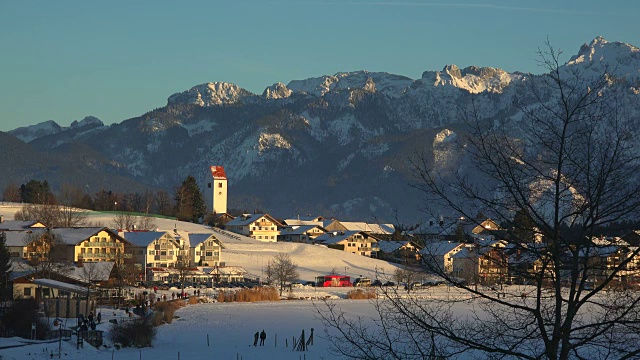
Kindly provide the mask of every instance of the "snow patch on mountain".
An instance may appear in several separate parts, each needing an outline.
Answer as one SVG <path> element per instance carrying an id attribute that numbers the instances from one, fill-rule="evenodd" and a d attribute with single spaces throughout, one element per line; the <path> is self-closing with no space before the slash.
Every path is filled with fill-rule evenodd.
<path id="1" fill-rule="evenodd" d="M 291 144 L 287 141 L 279 134 L 275 134 L 261 133 L 259 136 L 257 148 L 260 155 L 267 151 L 271 149 L 277 148 L 282 149 L 291 149 Z"/>
<path id="2" fill-rule="evenodd" d="M 188 90 L 181 93 L 172 94 L 168 99 L 168 105 L 177 104 L 194 104 L 205 107 L 224 105 L 235 104 L 241 102 L 244 98 L 254 96 L 254 94 L 233 84 L 222 82 L 216 82 L 197 85 Z"/>
<path id="3" fill-rule="evenodd" d="M 193 123 L 180 123 L 180 126 L 188 131 L 189 137 L 193 137 L 195 135 L 212 131 L 216 127 L 217 123 L 215 121 L 208 119 L 203 119 Z"/>
<path id="4" fill-rule="evenodd" d="M 347 167 L 351 162 L 355 156 L 355 153 L 351 153 L 345 158 L 341 160 L 340 161 L 337 166 L 338 171 L 342 171 L 347 168 Z"/>
<path id="5" fill-rule="evenodd" d="M 381 142 L 380 142 L 368 145 L 361 150 L 361 152 L 366 158 L 371 160 L 372 159 L 379 157 L 383 154 L 389 150 L 389 146 L 387 143 Z"/>
<path id="6" fill-rule="evenodd" d="M 309 132 L 312 137 L 318 141 L 322 141 L 328 136 L 328 132 L 322 127 L 320 118 L 311 116 L 306 110 L 300 115 L 309 126 Z"/>
<path id="7" fill-rule="evenodd" d="M 327 132 L 337 140 L 340 145 L 347 145 L 356 139 L 356 135 L 361 135 L 357 140 L 364 141 L 368 140 L 374 136 L 380 135 L 380 129 L 371 130 L 362 125 L 352 114 L 348 114 L 330 122 L 329 122 Z"/>

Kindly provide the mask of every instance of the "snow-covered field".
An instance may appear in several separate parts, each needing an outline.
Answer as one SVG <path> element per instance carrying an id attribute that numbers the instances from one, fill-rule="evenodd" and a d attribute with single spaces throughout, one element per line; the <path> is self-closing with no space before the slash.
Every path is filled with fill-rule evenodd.
<path id="1" fill-rule="evenodd" d="M 75 337 L 70 341 L 62 341 L 62 358 L 71 360 L 98 359 L 138 360 L 143 359 L 194 359 L 203 358 L 226 359 L 333 359 L 341 358 L 330 352 L 328 340 L 324 336 L 324 326 L 318 316 L 316 308 L 325 309 L 323 302 L 318 300 L 284 300 L 277 302 L 233 303 L 206 303 L 186 306 L 175 313 L 178 318 L 171 324 L 164 324 L 157 328 L 157 335 L 152 348 L 139 349 L 129 348 L 114 350 L 109 339 L 105 337 L 106 348 L 96 349 L 86 343 L 84 349 L 76 350 Z M 291 296 L 297 298 L 332 297 L 329 301 L 345 313 L 346 317 L 352 319 L 361 318 L 370 324 L 377 315 L 371 300 L 341 300 L 349 289 L 341 288 L 305 288 L 295 289 Z M 16 338 L 6 339 L 0 338 L 0 360 L 49 359 L 52 351 L 57 355 L 58 343 L 38 342 L 32 345 L 9 348 L 4 347 L 25 344 L 27 340 Z M 454 295 L 457 291 L 444 285 L 416 291 L 417 296 L 446 298 Z M 314 331 L 314 344 L 304 353 L 293 351 L 292 346 L 293 337 L 299 338 L 303 329 L 307 340 L 312 327 Z M 119 319 L 125 314 L 121 311 L 102 308 L 103 322 L 97 329 L 108 331 L 110 325 L 107 320 L 114 318 Z M 268 334 L 264 347 L 253 347 L 253 334 L 263 330 Z M 461 314 L 473 307 L 473 303 L 461 302 L 455 305 L 457 313 Z"/>
<path id="2" fill-rule="evenodd" d="M 88 344 L 84 344 L 84 349 L 76 350 L 75 337 L 71 340 L 62 342 L 63 359 L 116 359 L 120 360 L 159 359 L 193 359 L 204 358 L 227 359 L 299 359 L 303 357 L 307 359 L 331 359 L 335 357 L 328 352 L 328 344 L 323 337 L 322 322 L 316 318 L 316 313 L 313 301 L 282 301 L 277 302 L 243 303 L 218 303 L 190 305 L 177 311 L 175 315 L 181 317 L 170 324 L 166 324 L 157 328 L 157 335 L 152 348 L 137 349 L 129 348 L 114 350 L 113 347 L 97 349 Z M 49 359 L 52 351 L 57 355 L 58 343 L 41 343 L 22 347 L 6 348 L 3 347 L 21 344 L 27 340 L 16 338 L 6 339 L 0 338 L 0 356 L 1 360 Z M 372 305 L 366 301 L 339 300 L 340 306 L 352 316 L 367 315 L 373 311 Z M 306 339 L 314 327 L 314 343 L 306 353 L 292 351 L 292 343 L 293 337 L 299 338 L 304 328 Z M 253 347 L 253 336 L 255 331 L 266 331 L 267 338 L 263 347 Z M 113 312 L 103 309 L 103 323 L 98 326 L 98 330 L 107 330 L 110 325 L 106 320 L 113 317 Z M 207 335 L 209 335 L 209 345 L 207 345 Z"/>

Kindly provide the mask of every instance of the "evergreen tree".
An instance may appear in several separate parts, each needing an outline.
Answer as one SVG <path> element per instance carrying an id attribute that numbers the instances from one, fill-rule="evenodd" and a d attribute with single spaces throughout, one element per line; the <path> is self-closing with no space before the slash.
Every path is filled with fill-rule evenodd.
<path id="1" fill-rule="evenodd" d="M 51 191 L 49 184 L 47 180 L 41 181 L 31 179 L 28 183 L 20 185 L 20 196 L 22 201 L 26 203 L 39 204 L 55 204 L 55 198 Z"/>
<path id="2" fill-rule="evenodd" d="M 0 232 L 0 300 L 5 300 L 9 299 L 10 290 L 9 287 L 9 281 L 11 274 L 11 259 L 9 251 L 6 245 L 6 235 L 4 232 Z"/>
<path id="3" fill-rule="evenodd" d="M 534 228 L 535 226 L 528 211 L 523 208 L 516 212 L 513 222 L 513 234 L 515 238 L 515 241 L 523 243 L 531 243 L 534 239 Z"/>
<path id="4" fill-rule="evenodd" d="M 176 203 L 176 217 L 181 220 L 196 222 L 206 214 L 206 208 L 202 194 L 193 176 L 188 176 L 183 182 L 182 184 L 176 191 L 175 199 Z"/>

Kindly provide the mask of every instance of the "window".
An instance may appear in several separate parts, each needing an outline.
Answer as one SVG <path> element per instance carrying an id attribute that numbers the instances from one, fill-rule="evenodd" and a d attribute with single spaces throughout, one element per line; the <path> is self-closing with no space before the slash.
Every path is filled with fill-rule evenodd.
<path id="1" fill-rule="evenodd" d="M 155 251 L 153 250 L 149 250 L 149 255 L 155 255 Z"/>
<path id="2" fill-rule="evenodd" d="M 207 257 L 209 257 L 213 256 L 211 251 L 207 251 L 206 254 Z"/>
<path id="3" fill-rule="evenodd" d="M 223 186 L 222 182 L 219 182 L 218 185 L 219 188 L 222 188 Z"/>
<path id="4" fill-rule="evenodd" d="M 43 296 L 46 297 L 50 297 L 50 288 L 43 288 L 42 291 Z"/>
<path id="5" fill-rule="evenodd" d="M 25 287 L 24 290 L 24 296 L 31 296 L 32 290 L 32 288 L 30 287 Z"/>
<path id="6" fill-rule="evenodd" d="M 174 255 L 174 251 L 169 251 L 169 255 Z"/>
<path id="7" fill-rule="evenodd" d="M 207 185 L 207 188 L 211 188 L 212 186 L 211 182 L 210 184 L 209 182 Z"/>

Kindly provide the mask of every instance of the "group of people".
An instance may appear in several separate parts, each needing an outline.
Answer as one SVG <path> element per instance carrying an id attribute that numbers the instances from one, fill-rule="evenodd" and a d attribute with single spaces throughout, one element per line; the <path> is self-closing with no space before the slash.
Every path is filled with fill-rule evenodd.
<path id="1" fill-rule="evenodd" d="M 101 322 L 102 317 L 101 312 L 98 312 L 97 317 L 96 316 L 94 320 L 94 314 L 95 313 L 91 312 L 90 313 L 86 318 L 81 314 L 80 313 L 78 317 L 79 331 L 88 331 L 89 329 L 94 330 L 96 330 L 96 320 L 99 325 Z"/>
<path id="2" fill-rule="evenodd" d="M 262 332 L 256 332 L 254 335 L 254 342 L 253 347 L 258 346 L 258 339 L 260 339 L 259 347 L 260 346 L 264 346 L 264 343 L 266 339 L 266 334 L 263 328 Z"/>

